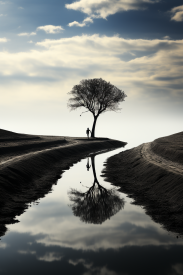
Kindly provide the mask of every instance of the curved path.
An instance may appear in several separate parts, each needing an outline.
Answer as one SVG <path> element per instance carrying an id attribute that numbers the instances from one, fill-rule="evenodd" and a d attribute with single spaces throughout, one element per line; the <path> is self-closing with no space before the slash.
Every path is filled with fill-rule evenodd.
<path id="1" fill-rule="evenodd" d="M 151 144 L 150 142 L 148 143 L 144 143 L 141 150 L 141 156 L 149 162 L 166 170 L 170 172 L 177 173 L 175 174 L 183 175 L 183 165 L 179 164 L 178 163 L 167 160 L 160 156 L 154 153 L 151 149 Z"/>
<path id="2" fill-rule="evenodd" d="M 0 161 L 0 169 L 7 165 L 20 160 L 24 160 L 32 156 L 34 156 L 40 153 L 45 152 L 46 152 L 63 148 L 64 149 L 68 147 L 74 147 L 79 145 L 86 144 L 85 141 L 85 139 L 80 139 L 80 140 L 76 138 L 77 139 L 70 139 L 67 144 L 63 144 L 59 146 L 53 146 L 52 144 L 52 147 L 38 150 L 28 153 L 21 154 L 17 154 L 17 156 L 11 156 L 11 154 L 8 158 L 2 159 Z M 95 153 L 98 152 L 96 153 L 102 152 L 107 150 L 111 150 L 111 147 L 109 146 L 105 147 L 107 148 L 96 149 L 98 150 L 97 152 L 95 148 Z M 114 140 L 105 140 L 105 139 L 102 141 L 113 141 L 118 143 L 122 143 L 122 142 Z M 95 140 L 94 144 L 95 143 L 101 143 L 101 140 Z M 89 141 L 87 141 L 88 144 L 92 144 L 93 142 L 93 140 Z M 115 147 L 116 145 L 117 144 L 112 145 Z M 118 145 L 116 148 L 119 147 Z M 92 154 L 94 153 L 89 153 Z"/>
<path id="3" fill-rule="evenodd" d="M 33 152 L 22 154 L 14 157 L 10 157 L 10 159 L 7 159 L 3 161 L 0 161 L 0 168 L 5 165 L 13 162 L 16 161 L 23 159 L 27 159 L 25 158 L 38 154 L 42 152 L 50 151 L 55 149 L 59 149 L 65 147 L 71 146 L 79 142 L 77 141 L 73 140 L 75 141 L 70 142 L 67 144 L 62 145 L 58 146 L 53 146 L 49 148 L 35 151 Z"/>

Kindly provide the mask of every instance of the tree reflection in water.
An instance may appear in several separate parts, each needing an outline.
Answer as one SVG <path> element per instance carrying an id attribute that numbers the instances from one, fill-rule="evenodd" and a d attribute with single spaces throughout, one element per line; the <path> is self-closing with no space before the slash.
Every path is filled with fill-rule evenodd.
<path id="1" fill-rule="evenodd" d="M 95 165 L 95 155 L 91 156 L 91 161 L 94 178 L 93 184 L 86 192 L 82 192 L 75 189 L 71 189 L 68 193 L 70 199 L 73 203 L 70 205 L 72 209 L 74 215 L 80 217 L 81 221 L 88 223 L 99 224 L 103 223 L 105 220 L 110 219 L 110 217 L 114 215 L 124 207 L 125 203 L 124 199 L 120 197 L 115 189 L 107 189 L 100 185 L 97 178 L 96 174 Z M 86 163 L 89 164 L 89 158 Z"/>

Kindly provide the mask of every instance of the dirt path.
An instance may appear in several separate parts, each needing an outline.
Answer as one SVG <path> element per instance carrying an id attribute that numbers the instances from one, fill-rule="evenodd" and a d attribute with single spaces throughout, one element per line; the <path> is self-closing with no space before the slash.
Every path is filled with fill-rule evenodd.
<path id="1" fill-rule="evenodd" d="M 141 152 L 141 156 L 149 162 L 166 170 L 177 174 L 179 175 L 183 175 L 183 165 L 177 163 L 172 161 L 167 160 L 160 156 L 154 153 L 151 149 L 151 143 L 144 143 Z"/>
<path id="2" fill-rule="evenodd" d="M 98 139 L 89 141 L 86 139 L 69 138 L 68 140 L 67 138 L 67 143 L 62 144 L 59 146 L 53 146 L 55 145 L 50 146 L 50 148 L 39 149 L 39 148 L 35 151 L 34 151 L 27 153 L 21 153 L 21 155 L 19 151 L 16 156 L 11 156 L 11 154 L 8 156 L 3 157 L 5 158 L 0 159 L 0 169 L 8 165 L 6 164 L 11 164 L 20 160 L 25 160 L 33 156 L 35 156 L 41 153 L 46 152 L 52 151 L 56 149 L 56 150 L 69 148 L 72 149 L 76 148 L 79 145 L 84 145 L 88 144 L 88 147 L 89 149 L 92 144 L 92 143 L 99 144 L 101 145 L 101 149 L 99 149 L 99 152 L 103 150 L 105 151 L 106 149 L 107 148 L 103 149 L 102 143 L 106 141 L 108 139 L 102 138 Z M 124 142 L 118 142 L 117 140 L 117 143 L 122 143 L 120 144 L 122 147 L 126 145 L 125 144 Z M 112 145 L 111 148 L 114 148 L 114 145 Z M 106 150 L 110 150 L 110 146 L 109 148 Z M 121 144 L 123 143 L 124 145 L 122 146 Z M 116 149 L 118 147 L 117 145 Z M 87 144 L 86 142 L 87 140 Z"/>
<path id="3" fill-rule="evenodd" d="M 78 141 L 73 141 L 63 145 L 57 146 L 53 146 L 48 149 L 49 148 L 45 149 L 39 150 L 32 152 L 19 155 L 14 157 L 10 157 L 10 159 L 8 159 L 0 161 L 0 169 L 3 166 L 13 162 L 18 161 L 22 159 L 25 159 L 37 154 L 41 153 L 42 152 L 50 151 L 54 149 L 59 149 L 65 147 L 63 148 L 70 146 L 72 146 L 78 143 Z"/>

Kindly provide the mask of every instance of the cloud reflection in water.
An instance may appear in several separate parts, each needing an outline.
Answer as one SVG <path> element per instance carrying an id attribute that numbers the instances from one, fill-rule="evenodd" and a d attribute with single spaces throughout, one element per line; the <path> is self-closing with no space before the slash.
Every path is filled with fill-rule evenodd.
<path id="1" fill-rule="evenodd" d="M 86 224 L 72 214 L 72 210 L 69 206 L 68 190 L 73 186 L 85 193 L 86 189 L 82 184 L 86 185 L 93 178 L 92 171 L 82 170 L 86 165 L 86 159 L 71 168 L 73 169 L 64 173 L 63 177 L 54 188 L 53 192 L 41 200 L 40 205 L 34 205 L 25 213 L 20 218 L 20 223 L 9 226 L 10 231 L 3 237 L 0 249 L 1 265 L 1 271 L 8 274 L 15 274 L 15 270 L 20 274 L 37 274 L 39 269 L 41 273 L 48 274 L 71 274 L 94 275 L 135 274 L 171 274 L 176 275 L 181 274 L 183 262 L 182 258 L 183 246 L 182 240 L 176 239 L 169 235 L 149 218 L 139 206 L 131 205 L 129 198 L 125 198 L 126 203 L 124 209 L 101 224 Z M 97 165 L 97 170 L 102 170 L 103 161 L 106 159 L 106 154 L 98 155 L 96 159 Z M 103 181 L 103 177 L 98 177 L 101 185 L 107 189 L 111 188 L 110 184 Z M 11 261 L 11 265 L 7 264 Z"/>
<path id="2" fill-rule="evenodd" d="M 1 271 L 7 274 L 33 274 L 31 273 L 38 274 L 38 271 L 45 274 L 60 274 L 61 271 L 64 274 L 89 275 L 100 274 L 98 275 L 125 274 L 133 275 L 144 274 L 170 274 L 177 275 L 182 274 L 182 253 L 183 249 L 182 245 L 172 245 L 168 246 L 164 245 L 155 246 L 151 245 L 137 245 L 127 246 L 117 249 L 100 249 L 96 251 L 70 248 L 53 245 L 47 246 L 37 241 L 44 236 L 36 235 L 33 236 L 28 233 L 20 234 L 15 232 L 11 232 L 6 239 L 7 249 L 0 249 L 1 263 Z"/>

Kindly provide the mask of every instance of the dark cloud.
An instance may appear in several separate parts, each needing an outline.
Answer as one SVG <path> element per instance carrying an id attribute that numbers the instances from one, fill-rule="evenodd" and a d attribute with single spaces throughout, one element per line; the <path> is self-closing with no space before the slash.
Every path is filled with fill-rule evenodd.
<path id="1" fill-rule="evenodd" d="M 181 76 L 173 77 L 169 76 L 171 77 L 157 77 L 154 79 L 161 81 L 170 81 L 182 79 L 182 77 Z"/>

